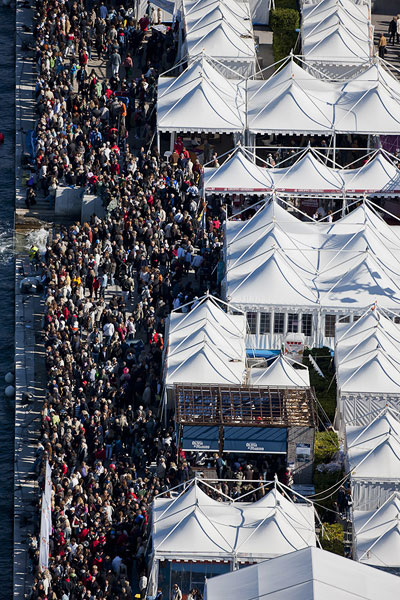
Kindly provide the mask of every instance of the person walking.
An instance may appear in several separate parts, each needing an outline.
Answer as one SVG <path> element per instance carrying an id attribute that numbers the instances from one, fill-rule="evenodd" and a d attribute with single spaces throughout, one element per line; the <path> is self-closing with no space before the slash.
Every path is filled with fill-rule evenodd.
<path id="1" fill-rule="evenodd" d="M 392 43 L 393 46 L 395 42 L 395 38 L 397 35 L 397 18 L 395 15 L 390 22 L 389 25 L 388 29 L 389 37 L 389 43 Z"/>
<path id="2" fill-rule="evenodd" d="M 111 61 L 112 75 L 113 77 L 117 77 L 119 74 L 119 70 L 121 63 L 121 57 L 117 50 L 118 49 L 115 49 L 111 57 Z"/>
<path id="3" fill-rule="evenodd" d="M 386 53 L 387 40 L 383 33 L 381 33 L 381 34 L 378 45 L 378 53 L 380 58 L 384 58 Z"/>

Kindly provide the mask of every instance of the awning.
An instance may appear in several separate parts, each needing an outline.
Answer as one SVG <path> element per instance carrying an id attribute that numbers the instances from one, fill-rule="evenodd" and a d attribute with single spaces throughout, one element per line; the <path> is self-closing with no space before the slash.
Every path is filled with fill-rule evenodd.
<path id="1" fill-rule="evenodd" d="M 224 428 L 224 452 L 251 453 L 259 453 L 286 454 L 287 450 L 287 428 L 257 427 L 240 427 L 228 426 Z"/>
<path id="2" fill-rule="evenodd" d="M 188 451 L 215 452 L 219 451 L 219 426 L 195 426 L 183 425 L 182 450 Z"/>

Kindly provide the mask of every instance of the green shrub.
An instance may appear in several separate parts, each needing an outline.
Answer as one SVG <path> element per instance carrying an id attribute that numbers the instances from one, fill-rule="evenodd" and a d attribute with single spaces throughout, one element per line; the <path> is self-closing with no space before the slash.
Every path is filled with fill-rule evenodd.
<path id="1" fill-rule="evenodd" d="M 298 11 L 291 8 L 277 8 L 271 12 L 270 21 L 270 25 L 273 31 L 273 52 L 275 63 L 287 57 L 292 49 L 295 50 L 295 48 L 298 36 L 296 30 L 299 26 L 299 15 Z"/>
<path id="2" fill-rule="evenodd" d="M 343 479 L 344 473 L 343 471 L 333 472 L 324 472 L 322 473 L 316 470 L 314 473 L 313 481 L 315 489 L 315 494 L 319 496 L 315 497 L 315 501 L 319 506 L 316 507 L 319 512 L 325 508 L 331 511 L 337 511 L 336 503 L 338 483 Z M 333 491 L 334 493 L 330 495 Z"/>
<path id="3" fill-rule="evenodd" d="M 324 549 L 342 556 L 344 555 L 344 535 L 343 528 L 340 524 L 336 523 L 335 524 L 323 523 L 323 527 L 321 539 L 321 544 Z"/>
<path id="4" fill-rule="evenodd" d="M 316 465 L 330 462 L 332 459 L 334 454 L 339 450 L 339 446 L 338 437 L 336 433 L 332 431 L 326 431 L 322 432 L 316 432 L 315 437 L 315 443 L 314 464 Z"/>
<path id="5" fill-rule="evenodd" d="M 297 0 L 275 0 L 275 9 L 279 9 L 284 8 L 289 9 L 298 10 L 298 5 Z"/>
<path id="6" fill-rule="evenodd" d="M 278 34 L 287 33 L 296 33 L 295 29 L 296 30 L 299 26 L 299 15 L 298 11 L 288 8 L 277 8 L 271 12 L 270 21 L 270 26 L 274 33 L 280 33 Z"/>
<path id="7" fill-rule="evenodd" d="M 333 422 L 336 410 L 336 381 L 334 377 L 335 373 L 334 363 L 330 353 L 329 348 L 323 347 L 304 351 L 304 363 L 309 367 L 310 375 L 310 382 L 312 387 L 314 387 L 317 398 L 327 415 L 330 421 Z M 318 374 L 310 363 L 308 359 L 309 354 L 313 355 L 316 359 L 317 363 L 326 378 L 323 378 Z M 327 419 L 321 410 L 320 415 L 323 422 Z"/>

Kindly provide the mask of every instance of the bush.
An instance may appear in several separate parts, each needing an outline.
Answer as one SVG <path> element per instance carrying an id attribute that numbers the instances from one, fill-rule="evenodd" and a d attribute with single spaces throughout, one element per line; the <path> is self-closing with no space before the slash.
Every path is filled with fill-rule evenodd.
<path id="1" fill-rule="evenodd" d="M 337 506 L 336 502 L 337 496 L 337 490 L 339 486 L 339 482 L 344 478 L 344 471 L 332 472 L 327 472 L 321 473 L 315 470 L 313 479 L 315 490 L 315 494 L 319 496 L 315 497 L 315 502 L 320 506 L 316 506 L 319 513 L 326 515 L 322 518 L 326 520 L 335 520 L 335 515 L 332 511 L 337 511 Z"/>
<path id="2" fill-rule="evenodd" d="M 271 12 L 270 21 L 270 25 L 273 31 L 273 51 L 275 63 L 285 58 L 289 55 L 291 50 L 295 48 L 298 36 L 296 30 L 299 26 L 299 15 L 298 11 L 291 8 L 277 8 Z"/>
<path id="3" fill-rule="evenodd" d="M 323 523 L 322 537 L 321 542 L 322 548 L 326 550 L 337 554 L 343 556 L 344 554 L 344 534 L 342 526 L 336 522 L 335 524 Z"/>
<path id="4" fill-rule="evenodd" d="M 287 33 L 296 33 L 295 29 L 296 30 L 299 26 L 299 15 L 298 11 L 288 8 L 279 8 L 271 11 L 270 25 L 275 37 L 276 33 L 280 34 Z"/>
<path id="5" fill-rule="evenodd" d="M 305 349 L 304 356 L 305 358 L 304 363 L 309 367 L 310 375 L 310 384 L 314 387 L 317 398 L 327 415 L 330 421 L 333 422 L 335 416 L 336 406 L 336 384 L 334 363 L 329 349 L 324 347 L 310 350 Z M 314 369 L 308 359 L 309 353 L 316 357 L 317 363 L 326 378 L 322 378 Z M 326 419 L 323 413 L 320 416 L 323 423 Z"/>
<path id="6" fill-rule="evenodd" d="M 292 9 L 297 11 L 298 9 L 298 5 L 297 0 L 275 0 L 275 9 Z"/>
<path id="7" fill-rule="evenodd" d="M 315 441 L 314 464 L 316 465 L 330 462 L 332 459 L 334 454 L 339 450 L 339 446 L 338 437 L 336 433 L 332 431 L 326 431 L 322 432 L 316 432 L 315 437 Z"/>

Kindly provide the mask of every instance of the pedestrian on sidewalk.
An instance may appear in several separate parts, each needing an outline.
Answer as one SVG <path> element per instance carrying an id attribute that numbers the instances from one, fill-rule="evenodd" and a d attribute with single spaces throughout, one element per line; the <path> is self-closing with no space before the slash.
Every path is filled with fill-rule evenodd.
<path id="1" fill-rule="evenodd" d="M 111 57 L 112 76 L 116 78 L 119 74 L 119 70 L 121 63 L 121 57 L 117 50 L 118 49 L 115 49 Z"/>
<path id="2" fill-rule="evenodd" d="M 381 33 L 381 34 L 378 45 L 378 53 L 380 58 L 385 58 L 385 55 L 387 50 L 386 48 L 387 44 L 387 40 L 383 33 Z"/>
<path id="3" fill-rule="evenodd" d="M 397 35 L 397 18 L 395 15 L 390 22 L 388 30 L 389 36 L 389 43 L 392 43 L 393 46 L 395 42 L 395 38 Z"/>

